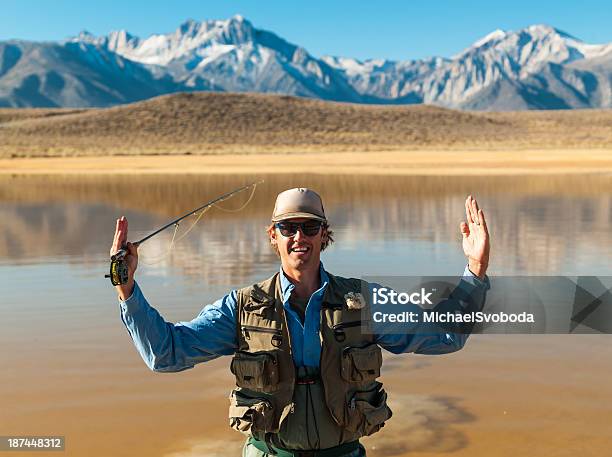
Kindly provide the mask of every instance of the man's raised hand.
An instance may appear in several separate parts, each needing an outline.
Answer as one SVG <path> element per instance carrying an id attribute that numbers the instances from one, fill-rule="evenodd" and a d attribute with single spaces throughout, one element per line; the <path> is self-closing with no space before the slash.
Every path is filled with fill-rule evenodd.
<path id="1" fill-rule="evenodd" d="M 460 230 L 463 238 L 462 243 L 463 249 L 465 254 L 468 258 L 468 266 L 471 272 L 483 280 L 488 267 L 490 246 L 489 236 L 484 213 L 479 207 L 475 199 L 471 195 L 466 198 L 465 204 L 467 224 L 464 220 L 460 225 Z"/>
<path id="2" fill-rule="evenodd" d="M 111 256 L 121 249 L 126 249 L 128 252 L 125 258 L 128 266 L 128 280 L 127 284 L 115 286 L 119 295 L 120 299 L 125 300 L 132 294 L 134 285 L 134 276 L 138 263 L 138 256 L 137 247 L 131 243 L 127 242 L 128 226 L 128 221 L 123 215 L 116 223 L 116 229 L 112 245 L 110 251 Z"/>

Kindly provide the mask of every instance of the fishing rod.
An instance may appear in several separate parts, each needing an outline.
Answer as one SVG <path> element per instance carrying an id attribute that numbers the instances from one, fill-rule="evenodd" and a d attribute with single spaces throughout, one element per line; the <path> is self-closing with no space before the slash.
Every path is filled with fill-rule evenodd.
<path id="1" fill-rule="evenodd" d="M 155 231 L 140 240 L 131 244 L 137 247 L 154 236 L 167 229 L 172 226 L 176 226 L 181 221 L 186 218 L 227 199 L 238 193 L 255 186 L 256 186 L 264 181 L 260 180 L 241 187 L 220 196 L 195 209 L 172 221 Z M 116 253 L 111 256 L 110 270 L 110 274 L 105 275 L 105 278 L 110 278 L 113 285 L 120 285 L 127 284 L 128 280 L 128 266 L 126 258 L 128 253 L 127 246 L 123 245 Z"/>

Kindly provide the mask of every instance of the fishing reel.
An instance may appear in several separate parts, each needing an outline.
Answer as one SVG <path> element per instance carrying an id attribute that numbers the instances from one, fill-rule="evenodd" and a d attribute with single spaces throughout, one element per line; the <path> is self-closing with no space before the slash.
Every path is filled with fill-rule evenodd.
<path id="1" fill-rule="evenodd" d="M 122 248 L 113 255 L 111 256 L 110 269 L 110 274 L 105 275 L 105 278 L 110 278 L 111 282 L 114 286 L 119 285 L 123 285 L 127 284 L 129 276 L 128 262 L 127 262 L 126 258 L 128 251 Z"/>

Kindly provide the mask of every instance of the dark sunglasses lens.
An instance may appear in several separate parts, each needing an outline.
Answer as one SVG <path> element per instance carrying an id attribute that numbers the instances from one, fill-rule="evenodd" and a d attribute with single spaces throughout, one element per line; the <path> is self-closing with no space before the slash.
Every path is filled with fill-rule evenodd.
<path id="1" fill-rule="evenodd" d="M 302 227 L 302 232 L 307 236 L 312 236 L 316 235 L 319 231 L 321 226 L 321 222 L 308 222 L 303 224 L 302 223 L 301 229 Z"/>
<path id="2" fill-rule="evenodd" d="M 295 235 L 297 230 L 297 226 L 296 224 L 286 223 L 279 223 L 278 222 L 277 227 L 282 235 L 286 237 L 289 237 Z"/>
<path id="3" fill-rule="evenodd" d="M 297 233 L 298 227 L 299 227 L 304 235 L 309 236 L 315 236 L 319 231 L 321 227 L 321 222 L 315 221 L 314 222 L 296 223 L 291 223 L 285 222 L 281 223 L 277 223 L 276 226 L 279 230 L 283 236 L 288 237 L 293 236 Z"/>

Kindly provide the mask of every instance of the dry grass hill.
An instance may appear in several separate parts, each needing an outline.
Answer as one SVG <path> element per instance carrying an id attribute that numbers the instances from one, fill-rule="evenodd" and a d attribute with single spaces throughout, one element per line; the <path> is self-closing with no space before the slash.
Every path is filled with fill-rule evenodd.
<path id="1" fill-rule="evenodd" d="M 358 151 L 389 151 L 435 149 L 518 150 L 523 149 L 612 148 L 612 111 L 555 111 L 492 113 L 456 111 L 430 106 L 376 106 L 326 102 L 294 97 L 256 94 L 184 93 L 158 97 L 142 102 L 105 109 L 0 109 L 0 158 L 21 157 L 132 155 L 147 154 L 205 154 L 228 153 Z"/>

